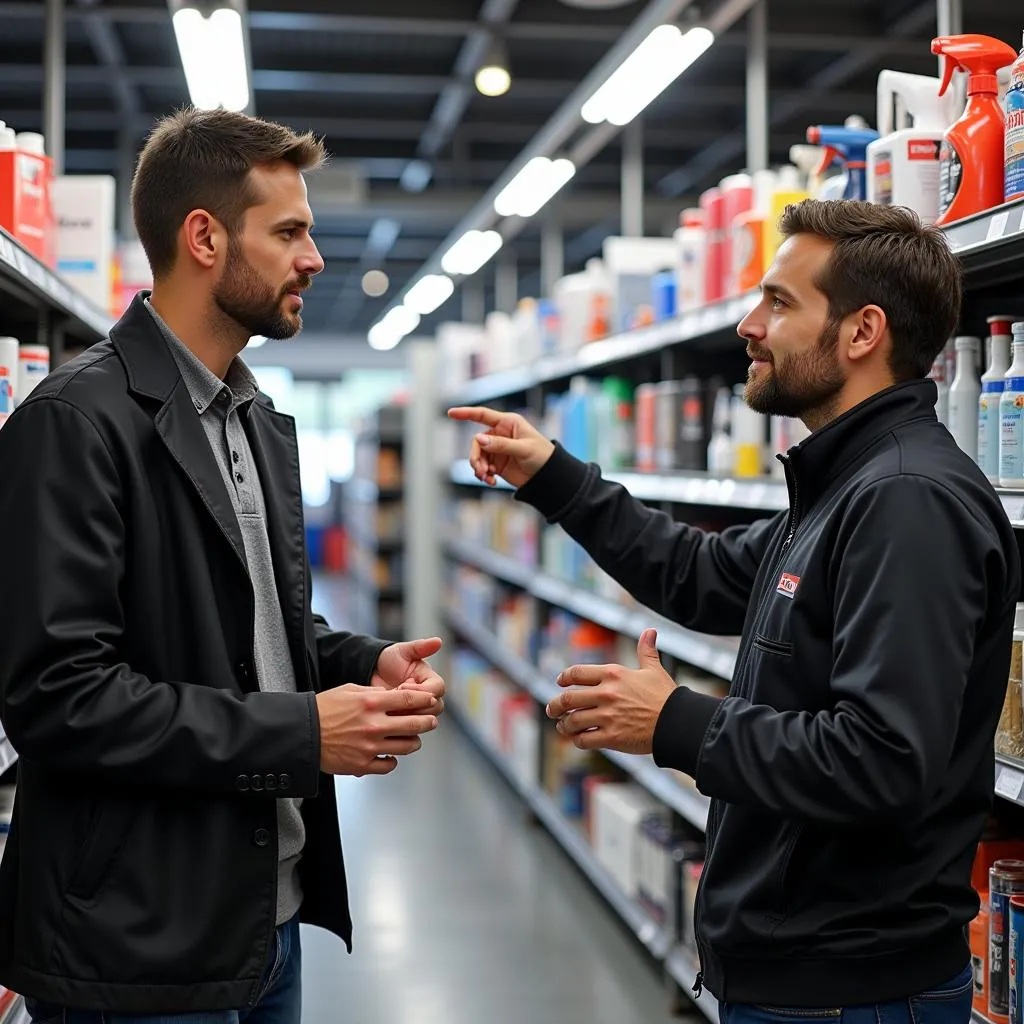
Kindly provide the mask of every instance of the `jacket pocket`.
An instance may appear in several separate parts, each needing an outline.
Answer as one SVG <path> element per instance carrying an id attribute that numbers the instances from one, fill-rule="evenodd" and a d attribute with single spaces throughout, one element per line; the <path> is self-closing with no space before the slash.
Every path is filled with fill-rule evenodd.
<path id="1" fill-rule="evenodd" d="M 129 822 L 127 808 L 108 800 L 99 803 L 67 889 L 69 895 L 85 900 L 91 900 L 97 895 L 123 845 Z"/>
<path id="2" fill-rule="evenodd" d="M 793 654 L 794 648 L 793 643 L 770 639 L 762 634 L 756 633 L 754 640 L 754 646 L 764 652 L 782 657 L 789 657 Z"/>
<path id="3" fill-rule="evenodd" d="M 793 827 L 791 836 L 784 846 L 778 870 L 775 891 L 777 895 L 774 900 L 777 908 L 776 915 L 778 922 L 783 922 L 790 912 L 789 901 L 789 888 L 790 870 L 795 852 L 805 827 L 801 823 Z"/>

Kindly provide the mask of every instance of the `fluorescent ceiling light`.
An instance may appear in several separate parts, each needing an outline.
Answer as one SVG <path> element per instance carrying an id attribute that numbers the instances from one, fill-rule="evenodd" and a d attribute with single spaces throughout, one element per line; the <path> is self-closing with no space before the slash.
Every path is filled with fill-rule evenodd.
<path id="1" fill-rule="evenodd" d="M 425 316 L 432 314 L 453 295 L 455 287 L 454 282 L 447 275 L 427 275 L 414 285 L 405 296 L 404 305 L 416 313 Z"/>
<path id="2" fill-rule="evenodd" d="M 694 27 L 684 34 L 675 25 L 662 25 L 654 30 L 587 101 L 581 111 L 583 119 L 594 125 L 607 121 L 616 126 L 628 124 L 709 48 L 714 41 L 714 34 L 706 27 Z"/>
<path id="3" fill-rule="evenodd" d="M 501 216 L 532 217 L 573 178 L 576 172 L 575 164 L 567 158 L 552 160 L 546 157 L 536 157 L 529 161 L 495 199 L 494 210 Z"/>
<path id="4" fill-rule="evenodd" d="M 176 11 L 172 20 L 191 100 L 194 106 L 205 110 L 223 108 L 234 111 L 245 110 L 250 98 L 241 15 L 236 10 L 225 7 L 214 10 L 207 19 L 197 8 L 185 7 Z"/>
<path id="5" fill-rule="evenodd" d="M 442 268 L 449 274 L 468 276 L 474 274 L 494 256 L 503 245 L 503 238 L 496 230 L 481 231 L 472 230 L 465 233 L 445 254 L 442 259 Z"/>
<path id="6" fill-rule="evenodd" d="M 371 328 L 368 334 L 368 341 L 372 348 L 382 351 L 392 349 L 407 335 L 417 328 L 421 319 L 420 314 L 403 305 L 392 308 L 376 325 Z"/>

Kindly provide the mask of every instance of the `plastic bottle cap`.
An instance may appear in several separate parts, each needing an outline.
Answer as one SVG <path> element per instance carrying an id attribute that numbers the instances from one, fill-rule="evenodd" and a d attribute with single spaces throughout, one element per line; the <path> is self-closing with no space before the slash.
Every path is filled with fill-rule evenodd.
<path id="1" fill-rule="evenodd" d="M 16 138 L 17 148 L 22 151 L 35 154 L 41 156 L 45 156 L 45 143 L 44 136 L 38 133 L 32 132 L 23 132 L 17 134 Z"/>
<path id="2" fill-rule="evenodd" d="M 980 339 L 968 336 L 960 336 L 955 339 L 955 351 L 966 351 L 977 350 L 980 346 Z"/>

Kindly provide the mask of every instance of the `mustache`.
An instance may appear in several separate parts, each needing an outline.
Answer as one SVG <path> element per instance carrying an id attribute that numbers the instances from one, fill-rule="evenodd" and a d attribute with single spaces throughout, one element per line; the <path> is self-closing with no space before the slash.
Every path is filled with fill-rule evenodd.
<path id="1" fill-rule="evenodd" d="M 773 362 L 770 352 L 759 348 L 749 344 L 746 350 L 747 357 L 753 360 L 771 363 Z"/>
<path id="2" fill-rule="evenodd" d="M 308 290 L 312 284 L 312 279 L 311 275 L 305 274 L 295 280 L 285 285 L 281 292 L 281 298 L 291 292 L 298 291 L 302 292 Z"/>

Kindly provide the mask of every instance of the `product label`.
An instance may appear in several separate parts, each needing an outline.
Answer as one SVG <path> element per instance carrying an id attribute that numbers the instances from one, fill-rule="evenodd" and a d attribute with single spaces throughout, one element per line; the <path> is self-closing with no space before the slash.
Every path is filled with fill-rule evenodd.
<path id="1" fill-rule="evenodd" d="M 1019 58 L 1012 67 L 1009 89 L 1006 96 L 1005 174 L 1005 199 L 1010 200 L 1024 197 L 1024 59 Z"/>
<path id="2" fill-rule="evenodd" d="M 990 895 L 989 1003 L 990 1014 L 1008 1015 L 1009 993 L 1008 962 L 1009 916 L 1009 894 L 992 891 Z"/>
<path id="3" fill-rule="evenodd" d="M 959 192 L 962 183 L 963 169 L 961 158 L 955 147 L 947 140 L 942 141 L 940 153 L 939 186 L 939 215 L 943 216 L 954 202 Z"/>
<path id="4" fill-rule="evenodd" d="M 987 477 L 994 478 L 999 475 L 999 405 L 1001 394 L 987 393 L 982 394 L 979 401 L 977 463 Z"/>
<path id="5" fill-rule="evenodd" d="M 1024 479 L 1024 394 L 1011 390 L 1003 393 L 1000 402 L 999 475 L 1002 480 L 1017 481 Z"/>
<path id="6" fill-rule="evenodd" d="M 1011 1024 L 1021 1024 L 1018 985 L 1018 966 L 1017 951 L 1020 939 L 1019 930 L 1019 913 L 1011 906 L 1009 913 L 1008 972 L 1008 993 L 1009 1015 Z"/>
<path id="7" fill-rule="evenodd" d="M 893 201 L 893 174 L 892 153 L 888 151 L 879 151 L 875 156 L 872 187 L 875 202 L 884 205 L 890 205 Z"/>
<path id="8" fill-rule="evenodd" d="M 908 160 L 918 162 L 938 162 L 941 157 L 942 140 L 922 139 L 912 139 L 908 141 L 908 150 L 907 154 Z"/>

